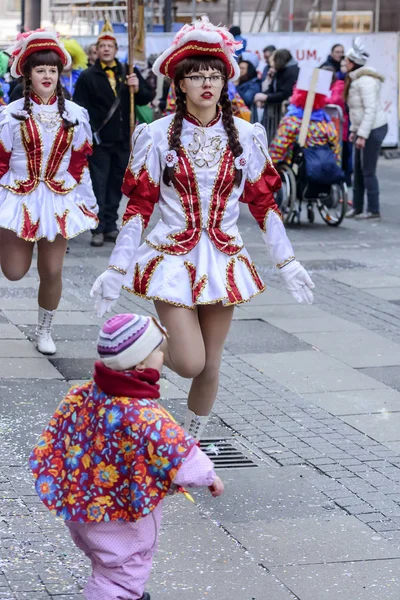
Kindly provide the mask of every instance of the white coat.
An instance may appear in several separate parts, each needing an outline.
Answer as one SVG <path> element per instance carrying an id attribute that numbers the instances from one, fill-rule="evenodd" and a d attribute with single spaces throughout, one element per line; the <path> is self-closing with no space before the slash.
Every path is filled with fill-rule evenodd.
<path id="1" fill-rule="evenodd" d="M 347 101 L 350 115 L 350 131 L 363 138 L 368 139 L 372 130 L 385 125 L 387 120 L 381 100 L 380 96 L 381 88 L 384 77 L 371 67 L 362 67 L 354 71 L 350 72 L 349 76 L 352 80 L 350 87 Z"/>

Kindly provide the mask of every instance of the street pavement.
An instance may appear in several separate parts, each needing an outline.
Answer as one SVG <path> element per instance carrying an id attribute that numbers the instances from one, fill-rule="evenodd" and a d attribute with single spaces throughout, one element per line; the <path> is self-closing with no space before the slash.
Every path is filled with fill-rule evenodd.
<path id="1" fill-rule="evenodd" d="M 219 472 L 227 489 L 220 499 L 212 499 L 206 490 L 194 491 L 195 505 L 178 496 L 167 500 L 158 554 L 148 588 L 154 600 L 399 600 L 400 594 L 400 229 L 399 188 L 400 160 L 380 161 L 383 221 L 379 222 L 346 220 L 339 228 L 330 228 L 317 219 L 288 229 L 298 258 L 309 270 L 316 285 L 314 306 L 299 305 L 286 293 L 271 266 L 257 226 L 244 206 L 240 225 L 247 246 L 269 288 L 264 294 L 237 309 L 223 358 L 220 389 L 205 444 L 215 461 L 222 459 L 223 445 L 231 447 L 231 458 Z M 78 600 L 89 569 L 88 561 L 71 545 L 63 523 L 51 516 L 35 495 L 26 459 L 38 435 L 71 383 L 90 378 L 95 354 L 95 342 L 101 320 L 94 315 L 88 290 L 106 264 L 112 245 L 90 249 L 88 233 L 71 242 L 65 265 L 64 293 L 54 330 L 58 353 L 49 360 L 38 353 L 31 342 L 36 320 L 37 273 L 35 267 L 23 281 L 11 283 L 0 277 L 0 599 Z M 162 381 L 162 401 L 180 420 L 184 414 L 188 383 L 166 369 Z M 151 304 L 124 292 L 117 311 L 154 312 Z"/>

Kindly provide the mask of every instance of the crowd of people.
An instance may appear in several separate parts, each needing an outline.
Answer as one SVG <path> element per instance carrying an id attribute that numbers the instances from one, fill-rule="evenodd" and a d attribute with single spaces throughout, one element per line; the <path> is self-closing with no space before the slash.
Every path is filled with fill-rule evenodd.
<path id="1" fill-rule="evenodd" d="M 379 188 L 376 170 L 382 143 L 388 131 L 387 121 L 382 104 L 380 92 L 384 78 L 374 69 L 366 65 L 369 56 L 358 38 L 346 54 L 343 44 L 335 44 L 320 68 L 332 72 L 332 84 L 329 96 L 316 94 L 306 144 L 310 146 L 321 146 L 330 145 L 343 172 L 347 186 L 354 186 L 353 201 L 345 217 L 380 219 Z M 240 78 L 235 82 L 236 90 L 253 114 L 253 120 L 260 120 L 267 128 L 267 120 L 274 107 L 282 118 L 269 141 L 271 156 L 275 164 L 289 159 L 298 137 L 305 103 L 305 95 L 300 93 L 296 86 L 300 68 L 288 49 L 276 49 L 272 44 L 263 49 L 265 65 L 262 71 L 257 71 L 259 60 L 257 54 L 249 51 L 242 52 L 239 58 Z M 337 131 L 325 109 L 328 104 L 340 107 L 342 118 L 341 132 Z M 367 194 L 367 212 L 363 211 Z"/>

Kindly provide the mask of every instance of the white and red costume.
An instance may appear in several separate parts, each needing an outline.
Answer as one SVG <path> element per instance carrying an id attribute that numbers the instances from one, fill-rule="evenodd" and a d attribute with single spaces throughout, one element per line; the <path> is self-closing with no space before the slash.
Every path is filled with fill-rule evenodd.
<path id="1" fill-rule="evenodd" d="M 266 289 L 244 246 L 237 225 L 241 201 L 248 204 L 262 231 L 266 243 L 276 265 L 281 266 L 293 258 L 293 249 L 286 235 L 273 194 L 280 186 L 280 179 L 269 158 L 265 130 L 261 125 L 251 125 L 240 119 L 235 119 L 241 144 L 244 149 L 241 160 L 243 171 L 242 184 L 237 188 L 234 183 L 234 159 L 220 115 L 205 128 L 188 114 L 183 122 L 180 155 L 169 157 L 168 135 L 174 116 L 168 116 L 149 125 L 142 125 L 135 131 L 131 158 L 124 180 L 123 191 L 129 199 L 117 245 L 110 258 L 109 264 L 127 272 L 123 283 L 128 290 L 148 299 L 159 299 L 175 305 L 192 308 L 196 305 L 222 302 L 227 305 L 244 302 Z M 166 161 L 170 159 L 179 161 L 175 164 L 176 183 L 168 186 L 161 180 Z M 162 217 L 140 246 L 141 236 L 157 203 Z"/>
<path id="2" fill-rule="evenodd" d="M 134 132 L 130 161 L 124 178 L 123 191 L 128 200 L 122 228 L 109 261 L 109 269 L 95 281 L 91 294 L 97 296 L 96 305 L 99 314 L 109 311 L 117 299 L 122 285 L 128 290 L 144 298 L 158 300 L 189 309 L 197 305 L 219 303 L 233 305 L 245 302 L 266 289 L 243 244 L 237 225 L 241 202 L 246 203 L 261 228 L 263 237 L 275 266 L 279 269 L 286 287 L 299 302 L 312 302 L 312 280 L 296 260 L 274 199 L 274 192 L 280 188 L 282 182 L 269 157 L 265 129 L 259 124 L 252 125 L 241 119 L 233 118 L 243 153 L 235 158 L 230 147 L 220 113 L 206 126 L 188 113 L 183 120 L 179 151 L 171 150 L 170 137 L 173 127 L 173 115 L 139 127 Z M 192 56 L 219 58 L 225 63 L 229 80 L 240 76 L 235 51 L 241 46 L 224 27 L 215 27 L 204 17 L 179 31 L 170 47 L 155 61 L 153 69 L 156 74 L 172 77 L 179 61 Z M 141 246 L 141 238 L 157 203 L 162 217 Z M 174 169 L 174 181 L 169 185 L 164 184 L 163 175 L 166 166 Z M 240 186 L 235 185 L 236 168 L 243 170 Z"/>
<path id="3" fill-rule="evenodd" d="M 67 240 L 86 230 L 95 228 L 97 224 L 97 204 L 93 192 L 87 164 L 87 157 L 91 152 L 91 131 L 86 111 L 72 102 L 64 101 L 70 122 L 79 122 L 76 126 L 68 130 L 64 128 L 58 112 L 56 96 L 49 104 L 44 105 L 38 96 L 31 94 L 32 116 L 22 121 L 16 119 L 12 116 L 23 112 L 24 99 L 17 100 L 3 109 L 0 114 L 0 227 L 14 231 L 19 238 L 32 242 L 45 238 L 52 242 L 59 233 Z"/>
<path id="4" fill-rule="evenodd" d="M 97 203 L 93 192 L 86 157 L 92 153 L 92 136 L 87 113 L 84 109 L 72 102 L 66 100 L 63 118 L 77 125 L 68 129 L 64 128 L 55 93 L 46 105 L 37 94 L 31 93 L 31 116 L 24 109 L 24 99 L 17 100 L 1 110 L 0 115 L 0 228 L 12 230 L 22 239 L 31 242 L 44 238 L 52 242 L 58 234 L 69 240 L 85 230 L 97 228 Z M 59 56 L 65 68 L 70 66 L 72 59 L 55 33 L 42 30 L 18 34 L 15 45 L 10 51 L 14 59 L 11 69 L 12 77 L 23 77 L 23 67 L 28 57 L 37 51 L 53 51 Z"/>

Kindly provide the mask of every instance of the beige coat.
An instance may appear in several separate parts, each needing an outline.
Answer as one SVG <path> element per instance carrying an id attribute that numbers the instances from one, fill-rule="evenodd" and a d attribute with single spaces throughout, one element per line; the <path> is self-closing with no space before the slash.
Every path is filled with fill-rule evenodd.
<path id="1" fill-rule="evenodd" d="M 381 100 L 380 95 L 381 88 L 384 77 L 371 67 L 362 67 L 354 71 L 350 72 L 349 76 L 352 80 L 347 101 L 349 108 L 351 126 L 350 131 L 356 133 L 359 137 L 368 138 L 372 130 L 387 124 L 387 120 Z"/>

